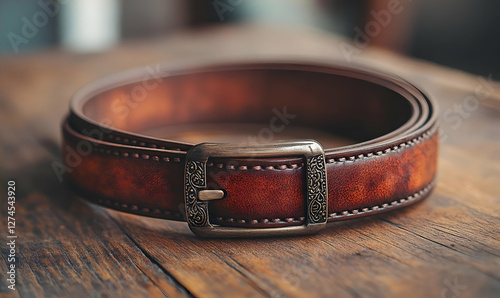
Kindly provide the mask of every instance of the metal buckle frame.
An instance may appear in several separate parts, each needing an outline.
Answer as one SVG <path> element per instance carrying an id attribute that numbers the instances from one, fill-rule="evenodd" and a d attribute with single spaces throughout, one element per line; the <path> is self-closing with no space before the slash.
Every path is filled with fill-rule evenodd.
<path id="1" fill-rule="evenodd" d="M 185 194 L 186 218 L 191 231 L 200 237 L 254 237 L 277 236 L 309 234 L 315 233 L 324 227 L 327 221 L 328 196 L 326 174 L 326 166 L 324 152 L 320 144 L 312 140 L 289 141 L 277 142 L 267 144 L 260 144 L 256 146 L 243 146 L 235 144 L 225 144 L 203 143 L 193 147 L 187 152 L 185 170 Z M 207 184 L 207 173 L 206 168 L 209 157 L 230 158 L 251 158 L 274 157 L 281 157 L 304 156 L 306 173 L 306 207 L 305 225 L 296 226 L 269 228 L 247 228 L 216 226 L 211 224 L 207 200 L 216 199 L 222 199 L 224 193 L 219 190 L 206 190 Z M 203 200 L 199 199 L 200 192 L 204 193 Z"/>

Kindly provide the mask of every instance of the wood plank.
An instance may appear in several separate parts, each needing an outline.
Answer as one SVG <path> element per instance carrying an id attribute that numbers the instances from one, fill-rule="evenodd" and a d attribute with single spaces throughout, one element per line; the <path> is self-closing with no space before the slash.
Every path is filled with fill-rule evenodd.
<path id="1" fill-rule="evenodd" d="M 160 267 L 153 262 L 124 234 L 122 230 L 107 214 L 103 209 L 78 200 L 70 190 L 60 184 L 51 171 L 50 164 L 37 164 L 32 167 L 45 170 L 39 171 L 21 171 L 23 178 L 18 174 L 17 189 L 24 190 L 18 194 L 16 219 L 18 239 L 18 293 L 22 296 L 100 296 L 104 295 L 113 296 L 117 295 L 125 297 L 138 295 L 167 296 L 179 297 L 190 296 L 189 292 Z M 2 280 L 2 292 L 6 291 Z"/>

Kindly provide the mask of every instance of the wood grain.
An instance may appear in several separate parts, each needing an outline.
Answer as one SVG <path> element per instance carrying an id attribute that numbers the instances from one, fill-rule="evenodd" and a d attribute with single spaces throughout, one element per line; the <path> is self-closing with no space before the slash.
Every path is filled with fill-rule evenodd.
<path id="1" fill-rule="evenodd" d="M 56 50 L 26 56 L 5 56 L 0 58 L 0 114 L 2 210 L 1 218 L 2 248 L 0 290 L 7 297 L 135 297 L 139 296 L 260 297 L 499 297 L 500 290 L 500 113 L 495 104 L 500 93 L 500 85 L 491 82 L 492 93 L 459 120 L 449 121 L 444 115 L 456 115 L 455 105 L 464 105 L 481 81 L 477 77 L 423 62 L 396 56 L 380 50 L 365 50 L 354 61 L 392 71 L 421 86 L 437 100 L 442 116 L 442 136 L 437 187 L 428 199 L 412 207 L 375 217 L 333 224 L 319 234 L 305 237 L 259 239 L 203 240 L 192 235 L 186 224 L 130 215 L 101 208 L 78 199 L 66 186 L 58 181 L 50 164 L 59 158 L 60 123 L 68 108 L 68 100 L 72 93 L 89 81 L 117 71 L 147 64 L 204 56 L 204 59 L 236 58 L 251 55 L 306 57 L 329 61 L 344 58 L 338 47 L 342 40 L 314 31 L 295 31 L 255 27 L 236 27 L 193 33 L 179 34 L 153 41 L 125 44 L 107 53 L 92 55 L 69 54 Z M 7 179 L 15 179 L 18 186 L 16 219 L 19 238 L 17 292 L 8 291 L 5 278 L 5 187 Z"/>

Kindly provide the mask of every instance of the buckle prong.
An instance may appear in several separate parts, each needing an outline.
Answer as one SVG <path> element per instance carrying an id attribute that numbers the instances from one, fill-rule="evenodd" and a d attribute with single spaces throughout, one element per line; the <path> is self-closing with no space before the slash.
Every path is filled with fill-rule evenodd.
<path id="1" fill-rule="evenodd" d="M 202 201 L 205 201 L 223 199 L 225 195 L 225 194 L 223 190 L 202 190 L 198 192 L 198 199 Z"/>

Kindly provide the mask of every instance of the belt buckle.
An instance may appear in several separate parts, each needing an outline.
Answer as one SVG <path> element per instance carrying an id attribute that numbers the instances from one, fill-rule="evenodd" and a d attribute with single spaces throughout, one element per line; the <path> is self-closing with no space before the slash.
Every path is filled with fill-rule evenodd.
<path id="1" fill-rule="evenodd" d="M 201 237 L 258 237 L 311 234 L 317 232 L 325 226 L 327 221 L 328 196 L 327 187 L 325 154 L 320 144 L 313 140 L 297 140 L 295 141 L 283 141 L 253 146 L 244 146 L 235 144 L 203 143 L 193 147 L 187 152 L 185 168 L 185 205 L 186 219 L 192 232 Z M 224 195 L 223 190 L 207 190 L 207 162 L 209 157 L 224 158 L 252 158 L 275 157 L 284 157 L 301 156 L 305 158 L 304 167 L 306 171 L 305 177 L 306 181 L 305 197 L 306 205 L 305 224 L 300 226 L 279 227 L 271 228 L 247 228 L 218 226 L 210 224 L 210 217 L 208 205 L 208 201 L 214 199 L 222 199 Z"/>

